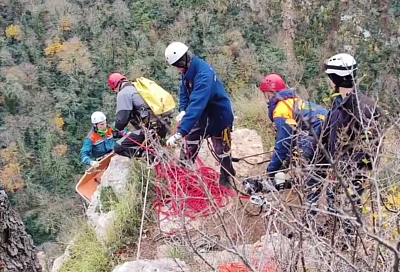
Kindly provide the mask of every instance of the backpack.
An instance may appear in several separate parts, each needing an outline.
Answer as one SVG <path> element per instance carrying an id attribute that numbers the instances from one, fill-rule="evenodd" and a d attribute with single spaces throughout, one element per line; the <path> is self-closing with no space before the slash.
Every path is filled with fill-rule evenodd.
<path id="1" fill-rule="evenodd" d="M 138 92 L 156 116 L 162 116 L 168 113 L 172 113 L 175 108 L 175 102 L 173 96 L 153 81 L 143 77 L 141 77 L 136 79 L 133 83 Z"/>

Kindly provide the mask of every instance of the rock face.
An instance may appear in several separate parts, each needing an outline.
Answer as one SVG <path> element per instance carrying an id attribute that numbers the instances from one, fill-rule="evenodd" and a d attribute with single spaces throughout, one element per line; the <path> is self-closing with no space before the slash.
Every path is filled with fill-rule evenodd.
<path id="1" fill-rule="evenodd" d="M 62 266 L 70 257 L 70 251 L 69 253 L 70 246 L 68 246 L 65 251 L 64 254 L 55 259 L 53 263 L 53 268 L 52 266 L 51 272 L 58 272 L 60 271 Z"/>
<path id="2" fill-rule="evenodd" d="M 161 272 L 189 272 L 188 268 L 184 262 L 177 259 L 163 258 L 165 259 L 151 260 L 138 260 L 140 261 L 127 262 L 122 265 L 117 266 L 112 272 L 156 272 L 154 271 Z"/>
<path id="3" fill-rule="evenodd" d="M 20 272 L 18 271 L 33 272 L 42 271 L 37 255 L 37 251 L 30 236 L 26 233 L 24 225 L 19 214 L 12 209 L 7 196 L 3 188 L 0 185 L 0 271 L 9 272 Z"/>
<path id="4" fill-rule="evenodd" d="M 237 252 L 250 262 L 253 267 L 258 271 L 276 271 L 277 264 L 277 260 L 280 260 L 280 256 L 289 251 L 290 249 L 290 242 L 288 238 L 277 234 L 276 235 L 264 236 L 257 242 L 253 244 L 248 244 L 240 246 L 237 246 Z M 203 253 L 201 254 L 204 259 L 215 268 L 232 263 L 244 263 L 238 255 L 225 250 L 223 251 L 211 252 Z M 212 271 L 209 267 L 203 266 L 200 271 L 202 272 Z M 195 258 L 200 262 L 201 262 L 200 258 L 196 256 Z"/>
<path id="5" fill-rule="evenodd" d="M 38 252 L 37 256 L 38 260 L 43 272 L 47 272 L 46 259 L 45 253 L 41 251 L 39 252 Z"/>
<path id="6" fill-rule="evenodd" d="M 110 164 L 107 169 L 104 173 L 101 179 L 101 183 L 94 195 L 92 203 L 89 206 L 86 213 L 90 222 L 96 230 L 99 240 L 103 240 L 106 238 L 109 227 L 113 225 L 113 222 L 115 215 L 114 211 L 105 211 L 101 203 L 100 198 L 100 193 L 102 189 L 111 187 L 112 190 L 117 198 L 121 196 L 124 191 L 128 181 L 131 162 L 129 158 L 117 155 L 116 155 L 111 158 Z"/>
<path id="7" fill-rule="evenodd" d="M 109 166 L 102 176 L 100 185 L 94 195 L 92 203 L 89 206 L 86 213 L 90 224 L 95 228 L 99 241 L 103 241 L 107 238 L 108 230 L 113 224 L 115 215 L 115 211 L 106 211 L 103 206 L 100 200 L 100 193 L 103 188 L 111 188 L 112 191 L 117 198 L 122 195 L 128 182 L 131 163 L 130 159 L 126 157 L 116 155 L 111 158 Z M 69 247 L 67 247 L 65 253 L 54 261 L 51 272 L 58 272 L 69 257 Z"/>

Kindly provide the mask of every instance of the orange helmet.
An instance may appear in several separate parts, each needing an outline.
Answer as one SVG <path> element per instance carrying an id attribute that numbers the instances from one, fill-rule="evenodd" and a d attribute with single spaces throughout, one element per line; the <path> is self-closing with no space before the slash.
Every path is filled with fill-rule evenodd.
<path id="1" fill-rule="evenodd" d="M 278 92 L 282 90 L 287 89 L 287 87 L 283 79 L 277 74 L 270 74 L 266 76 L 260 86 L 260 90 L 263 92 L 268 92 L 266 91 L 273 92 Z"/>
<path id="2" fill-rule="evenodd" d="M 117 87 L 121 80 L 126 80 L 126 77 L 119 73 L 113 73 L 109 76 L 108 81 L 109 85 L 112 90 L 113 90 Z"/>

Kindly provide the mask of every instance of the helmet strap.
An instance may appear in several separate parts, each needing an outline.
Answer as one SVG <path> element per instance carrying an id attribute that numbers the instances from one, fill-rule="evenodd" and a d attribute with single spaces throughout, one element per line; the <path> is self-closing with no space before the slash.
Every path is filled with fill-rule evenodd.
<path id="1" fill-rule="evenodd" d="M 105 130 L 102 130 L 98 129 L 97 124 L 93 124 L 93 131 L 97 133 L 102 136 L 103 136 L 107 133 L 108 129 L 107 130 L 108 126 L 107 127 Z"/>
<path id="2" fill-rule="evenodd" d="M 185 73 L 187 71 L 189 64 L 192 59 L 193 56 L 191 52 L 188 50 L 179 60 L 172 64 L 172 66 L 174 66 L 178 68 L 182 68 L 185 69 Z"/>
<path id="3" fill-rule="evenodd" d="M 335 93 L 339 93 L 339 91 L 340 87 L 336 85 L 335 86 Z"/>
<path id="4" fill-rule="evenodd" d="M 122 88 L 122 86 L 123 84 L 125 88 L 125 84 L 126 85 L 130 82 L 123 80 L 121 80 L 117 85 L 116 89 L 118 93 Z"/>

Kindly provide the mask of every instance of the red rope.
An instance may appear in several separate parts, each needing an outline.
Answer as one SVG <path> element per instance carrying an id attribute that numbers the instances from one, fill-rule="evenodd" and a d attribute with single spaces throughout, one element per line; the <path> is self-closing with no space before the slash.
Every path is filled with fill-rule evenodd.
<path id="1" fill-rule="evenodd" d="M 195 170 L 190 170 L 184 167 L 171 162 L 165 163 L 161 163 L 155 166 L 156 174 L 157 199 L 153 205 L 154 210 L 168 218 L 174 216 L 184 216 L 192 219 L 211 215 L 218 209 L 222 208 L 228 205 L 229 201 L 229 196 L 236 196 L 233 192 L 219 185 L 219 175 L 214 169 L 205 166 L 198 157 L 196 160 L 199 167 Z M 141 147 L 157 156 L 157 152 L 138 142 L 120 131 L 120 134 Z"/>
<path id="2" fill-rule="evenodd" d="M 167 217 L 178 216 L 183 216 L 193 219 L 208 216 L 214 213 L 217 209 L 225 207 L 229 202 L 228 196 L 221 188 L 218 182 L 219 178 L 219 174 L 212 168 L 203 166 L 198 168 L 196 171 L 187 169 L 181 166 L 170 163 L 167 165 L 160 164 L 155 167 L 157 174 L 156 180 L 157 192 L 157 199 L 153 206 L 155 210 Z M 167 210 L 162 210 L 161 207 L 167 208 Z"/>

